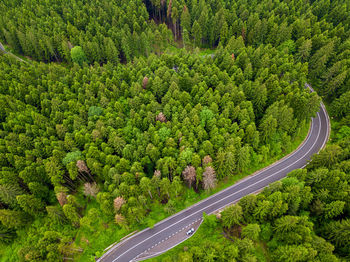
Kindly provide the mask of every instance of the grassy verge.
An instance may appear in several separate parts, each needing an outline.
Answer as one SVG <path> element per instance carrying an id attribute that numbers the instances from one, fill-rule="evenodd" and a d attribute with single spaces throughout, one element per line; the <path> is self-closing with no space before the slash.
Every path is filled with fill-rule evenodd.
<path id="1" fill-rule="evenodd" d="M 193 48 L 195 49 L 191 49 L 187 50 L 186 48 L 186 51 L 196 54 L 200 56 L 205 56 L 210 55 L 215 53 L 215 49 L 203 48 Z M 179 54 L 182 50 L 183 52 L 184 48 L 180 48 L 176 46 L 172 46 L 170 45 L 165 51 L 165 53 L 174 54 Z"/>

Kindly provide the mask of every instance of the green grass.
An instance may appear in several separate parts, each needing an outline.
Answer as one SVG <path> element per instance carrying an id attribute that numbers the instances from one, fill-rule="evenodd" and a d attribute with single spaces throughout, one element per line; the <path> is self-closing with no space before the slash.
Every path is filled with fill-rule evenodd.
<path id="1" fill-rule="evenodd" d="M 193 54 L 196 54 L 200 56 L 205 56 L 210 55 L 215 53 L 215 49 L 203 48 L 195 48 L 193 49 L 189 49 L 185 51 L 189 52 Z M 176 46 L 170 45 L 165 51 L 165 53 L 172 54 L 179 54 L 180 52 L 185 50 L 186 49 L 182 48 Z"/>
<path id="2" fill-rule="evenodd" d="M 266 245 L 266 243 L 261 241 L 259 242 L 257 242 L 255 246 L 255 250 L 254 254 L 257 258 L 259 262 L 266 262 L 270 261 L 268 257 L 268 253 Z"/>
<path id="3" fill-rule="evenodd" d="M 75 258 L 76 261 L 94 261 L 95 255 L 99 256 L 103 254 L 103 250 L 116 241 L 120 239 L 129 233 L 126 229 L 123 229 L 112 223 L 104 224 L 106 223 L 100 223 L 98 227 L 96 228 L 94 232 L 88 232 L 83 230 L 79 230 L 76 236 L 74 246 L 77 247 L 83 248 L 83 253 L 77 255 Z"/>

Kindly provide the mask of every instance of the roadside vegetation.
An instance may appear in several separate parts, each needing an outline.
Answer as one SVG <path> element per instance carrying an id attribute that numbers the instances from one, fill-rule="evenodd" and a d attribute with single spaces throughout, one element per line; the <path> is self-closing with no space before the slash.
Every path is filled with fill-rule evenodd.
<path id="1" fill-rule="evenodd" d="M 317 112 L 321 98 L 305 89 L 305 83 L 310 83 L 326 103 L 334 123 L 333 143 L 314 159 L 305 171 L 296 171 L 285 181 L 276 183 L 257 197 L 247 197 L 252 203 L 240 203 L 240 216 L 228 225 L 224 219 L 212 222 L 213 237 L 230 250 L 232 240 L 245 247 L 233 246 L 232 259 L 252 261 L 262 258 L 275 260 L 297 250 L 301 261 L 318 260 L 347 256 L 347 218 L 349 214 L 348 186 L 350 73 L 349 5 L 340 1 L 316 1 L 312 2 L 286 1 L 147 1 L 26 1 L 16 0 L 9 3 L 0 2 L 0 43 L 31 63 L 23 63 L 6 54 L 0 56 L 0 253 L 2 261 L 57 261 L 68 259 L 91 261 L 102 254 L 105 248 L 131 232 L 145 228 L 227 186 L 291 152 L 305 138 L 311 118 Z M 178 255 L 202 261 L 191 243 L 189 249 Z M 291 220 L 296 226 L 279 232 L 276 228 L 282 220 Z M 340 240 L 330 233 L 340 228 L 345 234 Z M 288 243 L 284 237 L 292 232 L 300 234 Z M 208 241 L 214 254 L 220 251 L 214 241 Z M 254 238 L 244 232 L 251 230 L 255 229 Z M 231 240 L 219 239 L 222 232 Z M 278 203 L 280 207 L 274 214 L 272 208 Z M 314 175 L 319 183 L 308 181 Z M 322 250 L 311 248 L 317 242 Z M 332 181 L 342 181 L 341 185 L 333 185 Z M 228 210 L 222 217 L 232 215 Z M 303 194 L 309 198 L 299 200 Z"/>
<path id="2" fill-rule="evenodd" d="M 348 260 L 350 252 L 349 248 L 350 244 L 348 235 L 349 219 L 346 212 L 349 208 L 348 182 L 350 178 L 349 171 L 349 134 L 350 128 L 343 126 L 340 130 L 336 129 L 332 144 L 313 157 L 312 161 L 305 169 L 292 171 L 285 179 L 274 183 L 257 195 L 250 195 L 243 198 L 235 205 L 228 207 L 219 215 L 204 216 L 204 221 L 194 236 L 173 249 L 160 256 L 146 261 L 272 261 L 344 261 Z M 338 257 L 333 254 L 334 250 Z"/>

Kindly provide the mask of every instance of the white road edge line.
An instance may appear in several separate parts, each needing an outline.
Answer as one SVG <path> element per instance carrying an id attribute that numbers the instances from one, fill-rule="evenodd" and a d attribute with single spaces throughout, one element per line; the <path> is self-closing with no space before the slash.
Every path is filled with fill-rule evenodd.
<path id="1" fill-rule="evenodd" d="M 326 109 L 324 104 L 321 101 L 321 107 L 325 115 L 327 120 L 329 121 L 327 121 L 326 130 L 327 130 L 326 135 L 327 139 L 325 139 L 321 147 L 321 149 L 323 149 L 327 141 L 329 140 L 330 132 L 328 124 L 330 125 L 331 123 L 329 117 L 329 116 Z"/>
<path id="2" fill-rule="evenodd" d="M 132 247 L 134 248 L 138 246 L 153 237 L 159 234 L 169 228 L 181 222 L 189 217 L 199 213 L 200 212 L 230 197 L 257 184 L 262 182 L 278 173 L 288 168 L 306 156 L 311 150 L 317 142 L 318 138 L 319 137 L 322 123 L 320 121 L 318 133 L 315 141 L 306 153 L 300 158 L 295 162 L 280 170 L 250 185 L 223 198 L 215 202 L 210 205 L 203 208 L 193 213 L 186 217 L 167 227 L 158 232 L 142 241 Z M 118 257 L 113 260 L 113 262 L 115 262 L 118 258 L 122 256 L 130 250 L 129 248 L 128 250 L 119 255 Z M 321 120 L 319 113 L 317 111 L 317 115 L 320 120 Z"/>

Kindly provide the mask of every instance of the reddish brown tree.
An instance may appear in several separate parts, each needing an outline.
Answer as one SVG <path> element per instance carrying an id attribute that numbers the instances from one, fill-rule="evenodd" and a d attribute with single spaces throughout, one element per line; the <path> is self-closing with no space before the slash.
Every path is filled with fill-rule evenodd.
<path id="1" fill-rule="evenodd" d="M 84 172 L 89 174 L 90 172 L 90 171 L 85 162 L 86 161 L 80 160 L 78 160 L 76 164 L 77 168 L 78 166 L 78 170 L 80 173 Z"/>
<path id="2" fill-rule="evenodd" d="M 125 201 L 122 197 L 118 197 L 114 199 L 114 207 L 115 211 L 121 210 L 119 209 L 121 208 L 124 203 L 125 205 Z"/>
<path id="3" fill-rule="evenodd" d="M 148 85 L 148 79 L 149 81 L 148 77 L 145 76 L 142 83 L 143 89 L 146 89 L 147 83 Z"/>
<path id="4" fill-rule="evenodd" d="M 210 155 L 206 155 L 206 157 L 205 155 L 202 161 L 202 166 L 204 167 L 211 163 L 212 163 L 212 157 L 211 159 Z"/>
<path id="5" fill-rule="evenodd" d="M 162 113 L 164 112 L 160 112 L 156 117 L 156 121 L 165 122 L 167 121 L 166 116 Z"/>
<path id="6" fill-rule="evenodd" d="M 56 194 L 56 197 L 60 205 L 63 206 L 67 203 L 67 194 L 64 192 L 60 192 Z"/>
<path id="7" fill-rule="evenodd" d="M 154 172 L 154 176 L 158 178 L 162 177 L 161 176 L 161 171 L 159 170 L 155 170 Z"/>

